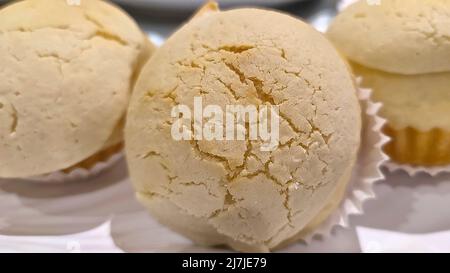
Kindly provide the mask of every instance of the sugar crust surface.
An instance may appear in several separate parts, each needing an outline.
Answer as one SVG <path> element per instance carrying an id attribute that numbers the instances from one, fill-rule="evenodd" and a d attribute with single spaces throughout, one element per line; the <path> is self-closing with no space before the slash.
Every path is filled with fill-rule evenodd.
<path id="1" fill-rule="evenodd" d="M 368 1 L 360 1 L 350 6 L 339 14 L 329 28 L 327 35 L 342 53 L 352 61 L 370 68 L 392 73 L 408 75 L 423 74 L 442 72 L 450 72 L 450 1 L 444 0 L 382 0 L 380 5 L 370 5 Z"/>
<path id="2" fill-rule="evenodd" d="M 144 58 L 152 51 L 152 47 L 132 19 L 122 11 L 112 5 L 102 1 L 81 1 L 81 6 L 70 6 L 64 0 L 27 0 L 8 5 L 0 10 L 0 58 L 2 62 L 0 69 L 0 177 L 25 177 L 43 174 L 67 168 L 122 140 L 122 130 L 121 121 L 126 111 L 135 71 L 140 64 L 140 57 Z"/>
<path id="3" fill-rule="evenodd" d="M 301 21 L 275 12 L 252 9 L 238 10 L 212 13 L 192 20 L 172 36 L 155 54 L 141 73 L 131 100 L 126 128 L 126 149 L 131 177 L 139 200 L 163 223 L 199 243 L 208 245 L 227 244 L 239 251 L 267 251 L 298 235 L 335 197 L 339 187 L 348 182 L 348 175 L 354 165 L 360 141 L 361 115 L 354 85 L 345 63 L 331 45 L 323 36 Z M 280 106 L 281 126 L 280 147 L 274 152 L 260 152 L 260 141 L 173 141 L 171 135 L 171 108 L 179 103 L 192 106 L 194 96 L 202 96 L 205 104 L 225 105 L 230 104 L 276 104 Z"/>

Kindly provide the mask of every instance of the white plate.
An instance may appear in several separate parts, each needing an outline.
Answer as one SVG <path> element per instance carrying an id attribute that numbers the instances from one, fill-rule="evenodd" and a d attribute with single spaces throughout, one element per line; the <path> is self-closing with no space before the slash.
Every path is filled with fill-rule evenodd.
<path id="1" fill-rule="evenodd" d="M 119 252 L 207 252 L 227 251 L 223 249 L 209 249 L 196 246 L 189 241 L 159 224 L 136 202 L 127 175 L 125 162 L 121 161 L 110 171 L 90 180 L 58 185 L 47 185 L 14 181 L 0 180 L 0 252 L 14 251 L 19 252 L 39 251 L 44 252 Z M 300 242 L 282 250 L 289 252 L 358 252 L 368 248 L 359 244 L 363 242 L 359 226 L 404 233 L 425 234 L 450 230 L 450 218 L 448 212 L 450 205 L 450 175 L 442 175 L 434 178 L 424 175 L 411 179 L 403 172 L 388 174 L 388 180 L 375 186 L 375 191 L 379 199 L 367 202 L 364 215 L 351 217 L 351 228 L 345 229 L 337 228 L 333 236 L 326 239 L 314 239 L 308 247 Z M 390 242 L 389 249 L 409 251 L 408 247 Z M 382 250 L 384 241 L 375 242 L 370 241 L 368 245 L 375 245 Z M 448 240 L 448 233 L 442 233 L 442 239 L 435 242 Z M 433 245 L 430 240 L 429 247 L 433 249 Z"/>

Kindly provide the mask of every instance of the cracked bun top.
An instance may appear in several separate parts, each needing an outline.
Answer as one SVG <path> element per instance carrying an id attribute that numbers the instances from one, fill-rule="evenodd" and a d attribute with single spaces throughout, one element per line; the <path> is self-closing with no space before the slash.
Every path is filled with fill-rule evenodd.
<path id="1" fill-rule="evenodd" d="M 126 148 L 131 177 L 139 200 L 163 223 L 199 243 L 210 245 L 226 244 L 243 251 L 267 251 L 301 234 L 312 222 L 325 217 L 340 199 L 354 165 L 360 141 L 361 115 L 354 85 L 345 63 L 332 46 L 320 33 L 301 21 L 289 16 L 275 12 L 255 9 L 239 9 L 221 12 L 206 12 L 190 21 L 172 36 L 155 54 L 141 73 L 131 100 L 126 128 Z M 279 105 L 280 135 L 278 148 L 267 152 L 261 151 L 262 140 L 229 140 L 173 140 L 171 133 L 172 122 L 171 111 L 174 106 L 186 105 L 193 110 L 194 97 L 202 97 L 203 106 L 216 105 L 223 109 L 230 105 Z"/>
<path id="2" fill-rule="evenodd" d="M 105 2 L 96 0 L 82 1 L 80 6 L 70 6 L 65 0 L 27 0 L 8 5 L 0 9 L 0 177 L 14 178 L 40 175 L 70 167 L 111 145 L 121 141 L 121 125 L 128 103 L 129 96 L 134 82 L 134 76 L 142 63 L 152 51 L 151 46 L 132 19 L 119 9 Z"/>
<path id="3" fill-rule="evenodd" d="M 351 60 L 367 67 L 393 73 L 411 75 L 450 71 L 450 0 L 383 0 L 380 5 L 371 5 L 366 1 L 360 1 L 350 6 L 337 16 L 328 31 L 327 35 L 342 53 Z"/>

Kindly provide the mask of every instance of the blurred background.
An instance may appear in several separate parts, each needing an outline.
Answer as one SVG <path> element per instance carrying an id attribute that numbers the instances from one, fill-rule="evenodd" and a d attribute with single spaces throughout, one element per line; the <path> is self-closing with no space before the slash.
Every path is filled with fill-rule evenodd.
<path id="1" fill-rule="evenodd" d="M 157 43 L 167 37 L 185 21 L 200 7 L 208 0 L 108 0 L 118 4 L 133 16 L 138 22 L 143 30 L 150 34 Z M 267 8 L 280 10 L 301 18 L 314 26 L 320 30 L 325 30 L 330 20 L 336 15 L 337 11 L 336 7 L 339 2 L 344 0 L 216 0 L 222 9 L 251 6 Z M 15 0 L 0 0 L 0 4 L 4 4 Z M 71 2 L 82 1 L 90 1 L 88 0 L 66 0 Z"/>
<path id="2" fill-rule="evenodd" d="M 137 20 L 141 27 L 155 39 L 167 37 L 183 22 L 191 16 L 202 4 L 206 2 L 205 0 L 114 0 L 131 14 Z M 336 7 L 338 0 L 218 0 L 220 7 L 224 9 L 242 6 L 257 6 L 280 10 L 302 18 L 312 24 L 320 30 L 324 30 L 330 21 L 336 14 Z"/>

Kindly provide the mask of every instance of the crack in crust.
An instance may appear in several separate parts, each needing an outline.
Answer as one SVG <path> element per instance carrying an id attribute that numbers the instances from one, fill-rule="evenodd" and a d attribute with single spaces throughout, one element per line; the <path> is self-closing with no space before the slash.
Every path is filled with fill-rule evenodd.
<path id="1" fill-rule="evenodd" d="M 267 180 L 271 181 L 280 188 L 279 193 L 284 199 L 283 205 L 286 210 L 286 215 L 287 223 L 279 228 L 279 233 L 287 227 L 295 228 L 292 218 L 303 210 L 295 210 L 290 207 L 290 193 L 294 184 L 295 188 L 300 187 L 313 192 L 327 184 L 308 185 L 304 184 L 296 175 L 297 171 L 301 168 L 301 162 L 295 170 L 289 172 L 291 179 L 285 182 L 278 180 L 275 176 L 271 174 L 270 166 L 276 164 L 273 159 L 273 155 L 270 155 L 269 160 L 264 163 L 261 160 L 253 151 L 252 141 L 249 140 L 247 135 L 246 148 L 243 157 L 243 163 L 235 168 L 231 168 L 229 160 L 226 156 L 222 156 L 202 150 L 197 140 L 191 140 L 191 146 L 195 156 L 201 160 L 208 161 L 212 160 L 221 164 L 228 173 L 225 178 L 227 185 L 240 178 L 246 178 L 250 179 L 262 174 Z M 299 128 L 289 116 L 280 111 L 279 115 L 282 120 L 286 122 L 291 131 L 296 135 L 284 144 L 280 144 L 280 148 L 286 147 L 291 148 L 297 146 L 301 147 L 308 156 L 311 146 L 317 142 L 311 141 L 315 132 L 323 139 L 323 145 L 328 148 L 328 144 L 333 134 L 325 134 L 314 123 L 311 119 L 306 119 L 310 127 L 309 132 Z M 239 55 L 251 52 L 251 50 L 257 50 L 259 46 L 249 45 L 240 45 L 222 46 L 217 49 L 213 49 L 205 45 L 201 45 L 209 50 L 201 56 L 196 56 L 195 60 L 188 60 L 180 61 L 173 63 L 182 69 L 193 70 L 200 72 L 202 80 L 205 76 L 207 64 L 218 64 L 204 56 L 212 53 L 219 54 L 225 52 L 229 54 Z M 253 87 L 258 101 L 262 104 L 277 105 L 281 105 L 287 101 L 287 99 L 282 100 L 276 99 L 268 92 L 265 91 L 264 81 L 254 76 L 248 76 L 235 65 L 231 62 L 226 61 L 222 58 L 222 64 L 239 79 L 240 83 L 249 88 Z M 210 220 L 220 216 L 222 213 L 226 213 L 230 208 L 238 206 L 242 200 L 237 200 L 225 185 L 226 191 L 226 195 L 224 199 L 223 209 L 214 211 L 208 218 Z M 303 81 L 307 86 L 313 90 L 313 99 L 317 93 L 322 91 L 322 86 L 315 86 L 307 79 L 302 76 L 301 72 L 292 72 L 285 69 L 284 73 Z M 215 79 L 223 86 L 224 86 L 234 101 L 238 102 L 245 99 L 238 94 L 231 84 L 219 77 Z M 263 168 L 251 173 L 245 173 L 248 167 L 248 161 L 251 156 L 255 157 L 258 161 L 262 163 Z M 170 100 L 171 104 L 176 105 L 180 103 L 177 99 L 177 95 L 176 91 L 181 85 L 177 85 L 174 89 L 164 92 L 161 96 Z M 189 185 L 202 185 L 208 188 L 207 184 L 197 181 L 188 181 L 180 184 Z M 287 62 L 288 61 L 285 49 L 276 48 L 280 53 L 280 58 Z M 318 159 L 324 164 L 323 173 L 327 171 L 328 163 L 318 156 Z M 178 75 L 181 84 L 185 86 L 190 86 L 182 77 Z M 311 99 L 311 103 L 314 109 L 314 115 L 317 116 L 317 107 Z M 210 94 L 203 90 L 201 86 L 195 86 L 200 88 L 200 94 Z M 268 242 L 278 235 L 277 232 L 264 242 Z M 309 143 L 304 143 L 301 141 L 305 136 Z M 244 221 L 246 216 L 239 215 Z M 155 92 L 148 92 L 153 97 Z M 192 44 L 191 49 L 196 48 Z M 282 91 L 287 87 L 279 89 Z M 190 128 L 193 130 L 193 123 Z M 198 62 L 203 59 L 203 63 Z M 191 53 L 195 54 L 194 49 Z M 163 168 L 169 172 L 169 169 Z M 217 195 L 211 195 L 217 197 Z"/>

